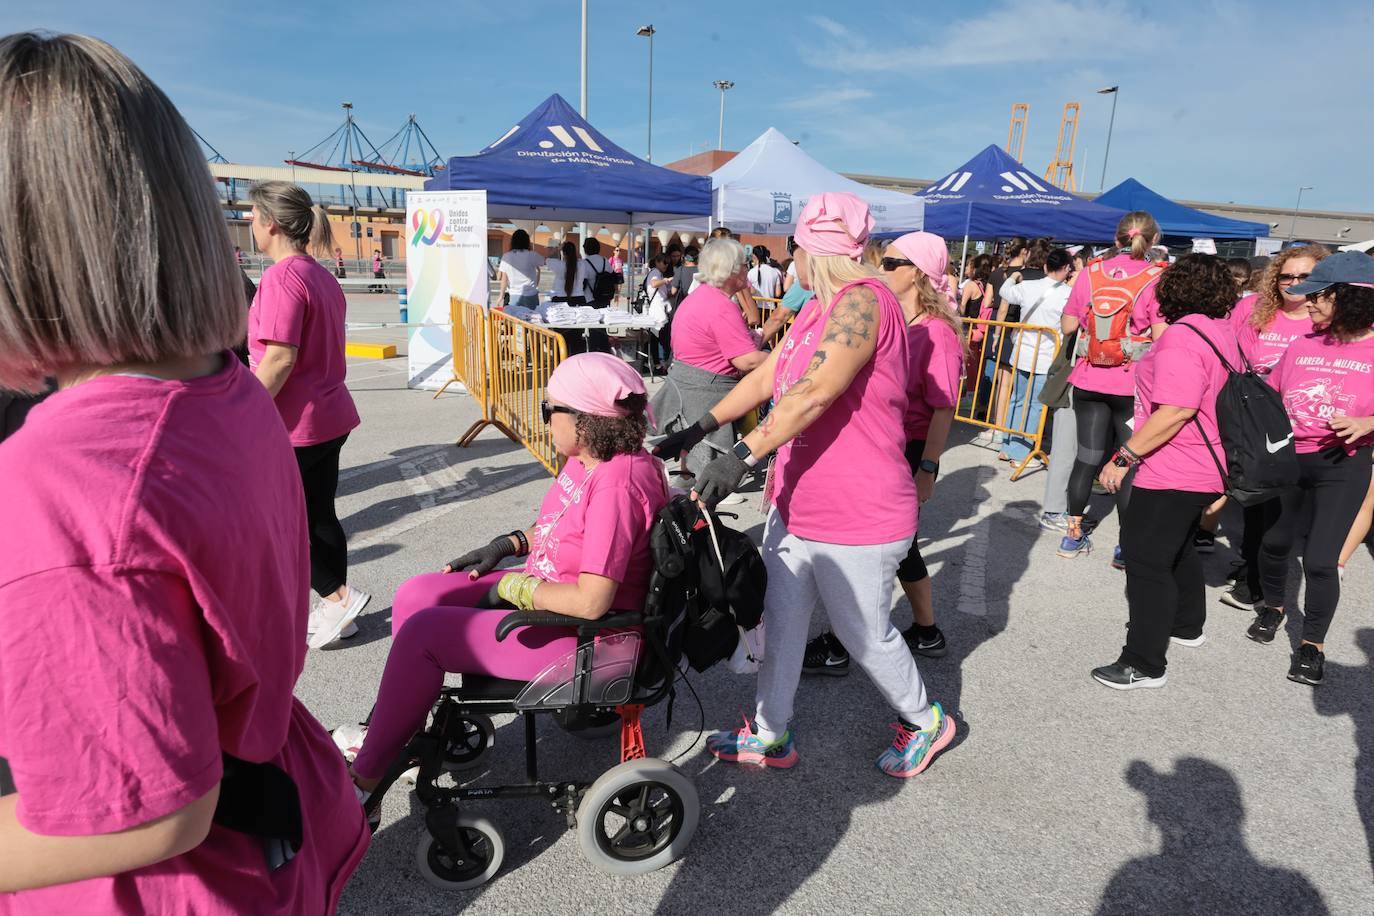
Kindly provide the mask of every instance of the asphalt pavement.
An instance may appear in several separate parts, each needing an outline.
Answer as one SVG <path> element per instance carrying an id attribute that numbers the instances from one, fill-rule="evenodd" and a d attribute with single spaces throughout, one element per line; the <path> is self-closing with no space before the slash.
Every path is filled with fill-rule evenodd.
<path id="1" fill-rule="evenodd" d="M 1036 527 L 1045 474 L 1029 473 L 1016 483 L 972 429 L 958 425 L 932 502 L 922 510 L 921 537 L 950 654 L 918 662 L 932 695 L 958 717 L 959 739 L 924 775 L 905 781 L 888 778 L 873 767 L 894 718 L 859 669 L 842 678 L 803 679 L 794 724 L 801 763 L 791 771 L 758 771 L 715 762 L 704 751 L 697 731 L 734 727 L 752 707 L 753 679 L 718 667 L 690 679 L 705 711 L 681 691 L 668 729 L 661 706 L 645 715 L 650 753 L 674 759 L 694 779 L 703 801 L 700 828 L 683 861 L 645 877 L 609 878 L 590 866 L 561 818 L 539 801 L 484 802 L 470 807 L 503 828 L 508 856 L 496 879 L 474 892 L 439 892 L 423 882 L 413 861 L 424 814 L 413 794 L 393 789 L 370 851 L 345 892 L 341 911 L 350 914 L 563 914 L 676 913 L 1227 914 L 1374 913 L 1374 625 L 1369 621 L 1374 565 L 1363 550 L 1352 562 L 1327 646 L 1326 683 L 1314 690 L 1285 680 L 1299 615 L 1272 646 L 1257 645 L 1243 635 L 1251 616 L 1217 602 L 1239 532 L 1226 525 L 1208 565 L 1210 639 L 1199 649 L 1172 648 L 1167 688 L 1121 694 L 1090 681 L 1089 669 L 1114 660 L 1125 635 L 1124 577 L 1109 566 L 1118 523 L 1105 517 L 1092 555 L 1067 562 L 1055 556 L 1056 537 Z M 407 390 L 403 356 L 388 361 L 350 360 L 349 381 L 363 421 L 345 446 L 338 504 L 350 541 L 351 583 L 374 594 L 355 638 L 309 656 L 297 693 L 327 727 L 363 718 L 374 699 L 390 640 L 390 597 L 402 581 L 532 519 L 551 478 L 522 448 L 490 429 L 461 450 L 453 442 L 479 415 L 471 396 Z M 576 739 L 546 722 L 538 738 L 544 775 L 591 779 L 617 762 L 617 742 Z M 521 735 L 506 718 L 479 780 L 519 778 Z M 394 297 L 350 295 L 351 321 L 394 320 Z M 755 492 L 734 523 L 758 536 L 763 519 Z M 401 330 L 350 333 L 351 339 L 400 341 Z M 898 598 L 892 615 L 900 627 L 909 624 L 910 609 Z"/>

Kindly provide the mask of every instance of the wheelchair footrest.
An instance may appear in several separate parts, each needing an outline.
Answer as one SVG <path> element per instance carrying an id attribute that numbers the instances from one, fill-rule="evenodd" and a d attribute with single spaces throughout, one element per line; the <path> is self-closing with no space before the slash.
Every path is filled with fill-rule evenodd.
<path id="1" fill-rule="evenodd" d="M 642 759 L 647 756 L 642 726 L 640 717 L 644 707 L 641 703 L 616 706 L 616 711 L 621 717 L 621 762 Z"/>

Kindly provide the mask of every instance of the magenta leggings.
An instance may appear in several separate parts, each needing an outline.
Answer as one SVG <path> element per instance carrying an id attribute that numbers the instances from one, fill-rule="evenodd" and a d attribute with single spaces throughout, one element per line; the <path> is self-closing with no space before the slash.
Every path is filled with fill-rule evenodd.
<path id="1" fill-rule="evenodd" d="M 509 609 L 482 609 L 499 578 L 510 570 L 503 570 L 470 581 L 466 573 L 428 573 L 411 578 L 402 584 L 394 597 L 392 612 L 393 638 L 367 736 L 352 768 L 363 778 L 381 778 L 411 738 L 423 725 L 427 714 L 437 698 L 446 673 L 480 674 L 515 680 L 530 679 L 559 658 L 575 650 L 578 641 L 574 630 L 562 627 L 520 628 L 499 644 L 494 637 L 496 625 Z"/>

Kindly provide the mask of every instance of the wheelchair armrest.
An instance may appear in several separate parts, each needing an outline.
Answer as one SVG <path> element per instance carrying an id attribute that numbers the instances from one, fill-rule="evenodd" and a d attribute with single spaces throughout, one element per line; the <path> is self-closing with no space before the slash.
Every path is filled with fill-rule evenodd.
<path id="1" fill-rule="evenodd" d="M 643 614 L 638 612 L 614 612 L 594 620 L 587 620 L 546 611 L 535 611 L 531 612 L 515 611 L 508 614 L 499 621 L 495 633 L 496 641 L 501 642 L 515 629 L 528 626 L 560 626 L 575 627 L 581 630 L 595 630 L 638 625 L 643 623 Z"/>

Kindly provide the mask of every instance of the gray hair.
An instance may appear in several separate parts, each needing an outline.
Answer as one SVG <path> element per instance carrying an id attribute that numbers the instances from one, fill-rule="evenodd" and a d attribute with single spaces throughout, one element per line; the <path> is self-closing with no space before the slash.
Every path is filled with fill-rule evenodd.
<path id="1" fill-rule="evenodd" d="M 700 282 L 715 287 L 719 287 L 748 262 L 749 254 L 747 249 L 740 243 L 732 239 L 723 238 L 709 240 L 702 249 L 698 261 L 699 268 L 697 275 Z"/>
<path id="2" fill-rule="evenodd" d="M 213 182 L 196 139 L 169 99 L 137 66 L 107 43 L 85 36 L 18 33 L 0 39 L 0 315 L 0 387 L 31 391 L 40 388 L 43 376 L 77 369 L 202 355 L 232 346 L 243 340 L 246 317 L 242 281 Z"/>
<path id="3" fill-rule="evenodd" d="M 249 199 L 262 217 L 278 226 L 295 249 L 326 257 L 334 245 L 333 236 L 326 211 L 314 203 L 309 194 L 298 185 L 285 181 L 273 180 L 255 183 L 248 192 Z"/>

